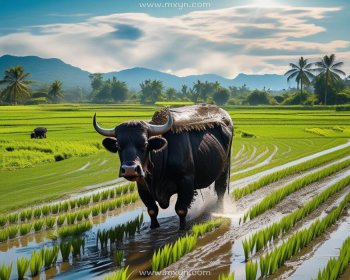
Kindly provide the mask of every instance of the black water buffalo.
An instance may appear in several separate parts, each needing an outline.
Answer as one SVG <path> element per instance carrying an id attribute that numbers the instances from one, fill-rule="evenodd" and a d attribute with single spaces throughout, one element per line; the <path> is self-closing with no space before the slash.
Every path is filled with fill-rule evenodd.
<path id="1" fill-rule="evenodd" d="M 121 163 L 120 176 L 130 181 L 136 181 L 140 197 L 146 206 L 151 219 L 151 228 L 160 227 L 157 220 L 158 210 L 157 201 L 160 207 L 164 209 L 169 206 L 170 198 L 174 193 L 178 195 L 175 209 L 180 219 L 180 229 L 184 229 L 186 222 L 186 216 L 197 189 L 205 188 L 215 182 L 215 189 L 220 203 L 228 186 L 230 175 L 230 158 L 233 130 L 233 123 L 227 112 L 215 105 L 202 105 L 188 106 L 165 111 L 165 121 L 161 124 L 155 124 L 154 122 L 136 121 L 125 122 L 112 129 L 105 129 L 99 126 L 96 121 L 96 113 L 93 119 L 93 124 L 96 131 L 102 135 L 108 137 L 103 140 L 103 145 L 108 151 L 119 154 Z"/>
<path id="2" fill-rule="evenodd" d="M 32 140 L 33 138 L 37 139 L 37 138 L 41 139 L 42 138 L 46 138 L 47 129 L 43 127 L 39 127 L 35 128 L 33 132 L 32 131 L 31 136 Z"/>

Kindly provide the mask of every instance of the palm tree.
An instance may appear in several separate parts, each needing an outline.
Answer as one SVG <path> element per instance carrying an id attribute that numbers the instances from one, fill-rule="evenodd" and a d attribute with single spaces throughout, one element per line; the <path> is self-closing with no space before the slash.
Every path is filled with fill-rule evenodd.
<path id="1" fill-rule="evenodd" d="M 49 97 L 55 102 L 56 102 L 61 98 L 63 97 L 62 82 L 58 80 L 55 80 L 51 85 L 48 93 Z"/>
<path id="2" fill-rule="evenodd" d="M 2 99 L 13 104 L 17 104 L 18 101 L 27 97 L 30 97 L 29 88 L 29 84 L 33 82 L 25 79 L 31 74 L 27 73 L 24 73 L 24 68 L 21 66 L 15 66 L 5 70 L 5 74 L 4 78 L 0 81 L 0 85 L 2 84 L 7 87 L 2 91 L 1 96 Z"/>
<path id="3" fill-rule="evenodd" d="M 320 73 L 318 74 L 324 75 L 325 81 L 325 90 L 324 105 L 328 104 L 327 103 L 327 95 L 329 87 L 331 84 L 339 80 L 341 80 L 341 76 L 345 76 L 346 75 L 343 71 L 339 69 L 344 63 L 342 62 L 335 62 L 335 56 L 336 55 L 332 54 L 329 56 L 325 55 L 321 60 L 315 63 L 316 67 L 318 67 L 314 70 Z"/>
<path id="4" fill-rule="evenodd" d="M 312 79 L 316 76 L 310 71 L 314 71 L 310 68 L 314 65 L 312 63 L 308 63 L 308 60 L 301 57 L 298 62 L 298 64 L 290 63 L 290 65 L 291 69 L 284 74 L 288 76 L 287 79 L 288 83 L 291 79 L 295 79 L 297 83 L 297 87 L 299 90 L 299 83 L 300 85 L 300 93 L 302 96 L 303 90 L 303 85 L 306 84 L 310 84 Z"/>

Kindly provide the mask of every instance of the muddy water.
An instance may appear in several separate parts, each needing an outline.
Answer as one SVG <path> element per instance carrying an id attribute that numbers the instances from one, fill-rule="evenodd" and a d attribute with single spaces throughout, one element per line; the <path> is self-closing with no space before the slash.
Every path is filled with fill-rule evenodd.
<path id="1" fill-rule="evenodd" d="M 164 210 L 160 210 L 159 216 L 160 228 L 155 230 L 149 230 L 150 221 L 145 208 L 141 202 L 117 210 L 111 213 L 93 218 L 94 227 L 85 234 L 85 252 L 79 259 L 71 259 L 69 263 L 62 263 L 61 257 L 59 257 L 57 266 L 40 274 L 40 279 L 49 279 L 53 278 L 64 279 L 103 279 L 107 272 L 115 271 L 117 268 L 113 261 L 113 253 L 116 249 L 114 245 L 106 250 L 102 251 L 96 243 L 97 230 L 108 229 L 136 218 L 139 214 L 144 213 L 144 224 L 140 233 L 133 238 L 117 245 L 117 249 L 125 251 L 125 265 L 130 265 L 130 271 L 146 271 L 150 269 L 150 260 L 154 251 L 166 243 L 174 241 L 188 231 L 178 231 L 178 218 L 174 210 L 174 206 L 176 201 L 176 196 L 173 195 L 169 209 Z M 46 238 L 47 232 L 42 232 L 17 239 L 4 244 L 0 244 L 0 263 L 8 264 L 13 263 L 13 266 L 11 279 L 16 279 L 16 260 L 20 257 L 25 257 L 29 259 L 33 250 L 39 250 L 45 247 L 50 247 L 56 244 L 56 242 Z M 193 223 L 202 222 L 212 218 L 211 213 L 216 210 L 216 206 L 217 198 L 213 188 L 200 191 L 188 213 L 188 229 Z"/>
<path id="2" fill-rule="evenodd" d="M 339 256 L 339 251 L 344 241 L 350 234 L 350 217 L 347 218 L 335 231 L 330 234 L 325 242 L 314 252 L 312 257 L 301 264 L 292 275 L 288 276 L 288 279 L 294 280 L 303 279 L 315 279 L 317 275 L 319 269 L 323 269 L 330 258 Z"/>

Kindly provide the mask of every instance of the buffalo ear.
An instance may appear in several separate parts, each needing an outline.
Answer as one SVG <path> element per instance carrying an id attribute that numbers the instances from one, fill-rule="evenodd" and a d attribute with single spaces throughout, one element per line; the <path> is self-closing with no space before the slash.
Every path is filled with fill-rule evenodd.
<path id="1" fill-rule="evenodd" d="M 113 153 L 119 152 L 118 151 L 118 144 L 116 139 L 110 138 L 105 138 L 102 142 L 103 146 L 109 151 Z"/>
<path id="2" fill-rule="evenodd" d="M 148 140 L 148 149 L 151 150 L 158 151 L 166 147 L 168 143 L 166 139 L 162 137 L 158 136 L 153 136 L 155 137 L 150 137 Z"/>

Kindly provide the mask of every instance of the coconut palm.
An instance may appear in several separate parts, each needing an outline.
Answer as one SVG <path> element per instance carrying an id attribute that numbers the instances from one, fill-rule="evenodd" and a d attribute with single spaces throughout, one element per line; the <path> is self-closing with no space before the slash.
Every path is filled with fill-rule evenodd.
<path id="1" fill-rule="evenodd" d="M 334 53 L 329 56 L 325 55 L 321 60 L 315 63 L 316 69 L 315 69 L 319 74 L 324 76 L 325 82 L 325 88 L 324 105 L 328 104 L 327 103 L 327 95 L 330 85 L 337 81 L 342 80 L 341 76 L 345 76 L 346 75 L 343 71 L 339 69 L 344 63 L 342 62 L 338 62 L 334 61 L 336 60 Z"/>
<path id="2" fill-rule="evenodd" d="M 60 99 L 58 98 L 63 98 L 62 82 L 58 80 L 55 80 L 51 85 L 48 93 L 49 97 L 55 102 L 56 102 Z"/>
<path id="3" fill-rule="evenodd" d="M 300 84 L 300 93 L 302 96 L 303 90 L 303 86 L 306 84 L 310 84 L 312 80 L 315 76 L 312 72 L 312 68 L 313 64 L 312 63 L 308 63 L 308 59 L 304 59 L 303 57 L 300 57 L 298 64 L 290 63 L 290 65 L 291 69 L 284 74 L 284 75 L 288 76 L 287 79 L 288 82 L 294 78 L 297 83 L 297 87 L 298 89 Z"/>
<path id="4" fill-rule="evenodd" d="M 0 85 L 5 85 L 5 89 L 1 93 L 1 98 L 5 101 L 13 104 L 17 104 L 17 102 L 25 98 L 30 97 L 29 88 L 29 84 L 33 82 L 25 79 L 31 74 L 24 72 L 24 68 L 21 66 L 15 66 L 8 69 L 3 73 L 5 73 L 4 78 L 0 81 Z"/>

